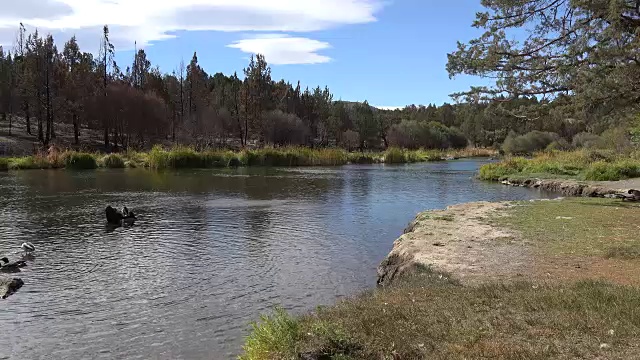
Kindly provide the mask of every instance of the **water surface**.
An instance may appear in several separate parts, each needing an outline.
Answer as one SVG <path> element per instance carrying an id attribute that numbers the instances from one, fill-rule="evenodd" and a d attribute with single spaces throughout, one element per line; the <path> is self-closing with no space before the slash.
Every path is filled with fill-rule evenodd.
<path id="1" fill-rule="evenodd" d="M 23 241 L 31 241 L 37 248 L 37 258 L 19 275 L 26 283 L 19 292 L 0 303 L 0 359 L 68 359 L 97 358 L 224 359 L 239 354 L 249 323 L 278 304 L 294 312 L 303 312 L 375 285 L 376 268 L 408 222 L 421 210 L 441 208 L 457 203 L 480 200 L 504 200 L 546 197 L 545 193 L 481 182 L 472 178 L 482 160 L 463 160 L 450 162 L 392 166 L 384 165 L 278 169 L 198 170 L 158 173 L 144 170 L 56 171 L 29 171 L 0 174 L 0 254 L 17 250 Z M 104 208 L 109 204 L 119 208 L 126 204 L 141 216 L 133 228 L 107 229 L 104 224 Z"/>

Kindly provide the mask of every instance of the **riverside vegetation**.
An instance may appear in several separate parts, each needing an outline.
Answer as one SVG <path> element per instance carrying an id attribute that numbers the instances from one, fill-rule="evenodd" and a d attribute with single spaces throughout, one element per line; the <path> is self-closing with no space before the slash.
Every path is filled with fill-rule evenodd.
<path id="1" fill-rule="evenodd" d="M 150 152 L 139 152 L 131 151 L 119 154 L 115 153 L 107 155 L 102 154 L 71 151 L 52 151 L 47 155 L 39 155 L 20 157 L 0 158 L 0 170 L 47 169 L 65 168 L 70 169 L 123 168 L 173 169 L 178 168 L 208 168 L 246 166 L 335 166 L 348 164 L 405 163 L 432 161 L 443 161 L 450 158 L 485 157 L 496 155 L 496 151 L 489 149 L 479 149 L 473 148 L 457 150 L 405 150 L 397 148 L 390 148 L 383 152 L 349 152 L 343 149 L 331 148 L 312 149 L 301 147 L 267 148 L 240 151 L 218 150 L 197 151 L 190 147 L 176 147 L 165 149 L 156 145 Z"/>
<path id="2" fill-rule="evenodd" d="M 596 181 L 611 181 L 622 180 L 636 177 L 640 177 L 640 152 L 635 151 L 625 153 L 621 153 L 614 150 L 592 150 L 583 149 L 569 152 L 551 151 L 536 153 L 532 158 L 516 157 L 510 156 L 497 163 L 488 164 L 481 167 L 479 177 L 484 180 L 492 180 L 497 181 L 502 180 L 531 178 L 560 179 L 570 179 Z"/>

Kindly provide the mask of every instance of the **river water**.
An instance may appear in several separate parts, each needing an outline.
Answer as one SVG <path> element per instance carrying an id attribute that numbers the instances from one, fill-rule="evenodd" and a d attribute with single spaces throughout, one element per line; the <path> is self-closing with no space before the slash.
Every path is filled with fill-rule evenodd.
<path id="1" fill-rule="evenodd" d="M 37 248 L 35 260 L 18 275 L 26 284 L 16 294 L 0 302 L 0 358 L 13 359 L 227 359 L 239 354 L 250 323 L 277 304 L 297 314 L 376 285 L 376 268 L 409 221 L 421 210 L 441 208 L 457 203 L 480 200 L 509 200 L 548 197 L 542 192 L 481 182 L 472 178 L 482 160 L 461 160 L 450 162 L 392 166 L 388 165 L 350 166 L 331 168 L 255 168 L 232 170 L 197 170 L 158 173 L 145 170 L 55 171 L 26 171 L 0 174 L 0 253 L 16 252 L 23 241 L 31 241 Z M 119 209 L 125 204 L 140 216 L 133 228 L 106 229 L 103 209 L 109 204 Z"/>

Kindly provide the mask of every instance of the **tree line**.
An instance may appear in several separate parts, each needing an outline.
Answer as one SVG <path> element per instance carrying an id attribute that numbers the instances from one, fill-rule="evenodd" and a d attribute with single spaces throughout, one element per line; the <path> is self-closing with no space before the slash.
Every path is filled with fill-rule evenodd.
<path id="1" fill-rule="evenodd" d="M 90 129 L 101 133 L 103 148 L 109 151 L 125 148 L 147 148 L 154 143 L 169 142 L 203 147 L 227 147 L 301 145 L 314 147 L 341 146 L 350 149 L 376 149 L 392 146 L 445 148 L 466 146 L 466 138 L 457 128 L 459 124 L 451 120 L 451 106 L 443 107 L 443 118 L 422 116 L 423 111 L 429 112 L 431 108 L 412 106 L 400 111 L 385 111 L 372 107 L 367 103 L 336 101 L 328 87 L 302 88 L 299 81 L 295 85 L 284 80 L 273 81 L 270 68 L 263 55 L 252 56 L 242 74 L 209 74 L 201 67 L 196 52 L 187 65 L 183 61 L 172 73 L 162 73 L 158 67 L 154 67 L 143 49 L 137 50 L 131 62 L 123 69 L 114 59 L 115 49 L 109 38 L 109 27 L 104 27 L 97 56 L 81 50 L 74 36 L 59 49 L 51 35 L 42 36 L 37 30 L 30 34 L 21 23 L 12 51 L 0 50 L 0 121 L 7 123 L 10 131 L 15 117 L 23 119 L 26 132 L 36 137 L 46 147 L 57 139 L 60 124 L 72 124 L 74 145 L 81 146 L 83 130 Z M 410 121 L 420 121 L 415 127 Z"/>
<path id="2" fill-rule="evenodd" d="M 11 52 L 0 51 L 0 121 L 12 127 L 12 119 L 17 116 L 24 119 L 26 129 L 45 147 L 57 138 L 59 124 L 72 124 L 74 145 L 80 146 L 84 129 L 101 132 L 102 147 L 108 151 L 126 148 L 147 148 L 156 143 L 183 144 L 198 147 L 228 147 L 301 145 L 313 147 L 340 146 L 350 150 L 378 149 L 393 146 L 408 148 L 442 148 L 471 146 L 498 147 L 508 138 L 533 131 L 550 132 L 570 140 L 581 132 L 601 132 L 612 125 L 607 119 L 578 107 L 575 93 L 561 93 L 548 99 L 525 87 L 527 78 L 518 78 L 523 88 L 518 92 L 513 78 L 503 93 L 495 89 L 475 88 L 466 94 L 465 101 L 454 104 L 409 106 L 393 111 L 377 109 L 366 103 L 336 101 L 328 87 L 302 88 L 300 83 L 272 79 L 270 68 L 263 55 L 253 55 L 241 74 L 208 73 L 201 67 L 196 52 L 187 64 L 182 61 L 172 73 L 163 73 L 151 63 L 143 49 L 136 51 L 130 63 L 123 68 L 114 60 L 115 50 L 109 38 L 109 28 L 105 25 L 97 55 L 81 51 L 74 36 L 59 50 L 51 35 L 42 36 L 36 31 L 29 34 L 21 24 Z M 481 74 L 498 71 L 504 77 L 514 75 L 502 67 L 491 68 L 478 49 L 473 54 L 480 61 L 468 62 L 470 49 L 461 44 L 457 53 L 450 54 L 448 68 L 452 75 L 458 73 Z M 487 98 L 477 94 L 491 94 Z"/>

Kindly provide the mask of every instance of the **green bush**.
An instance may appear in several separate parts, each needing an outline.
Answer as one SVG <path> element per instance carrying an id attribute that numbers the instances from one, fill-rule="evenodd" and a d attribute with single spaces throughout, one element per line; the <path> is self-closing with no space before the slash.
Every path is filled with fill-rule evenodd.
<path id="1" fill-rule="evenodd" d="M 86 169 L 97 169 L 98 165 L 94 155 L 93 154 L 77 152 L 67 152 L 64 156 L 65 167 L 69 169 L 81 170 Z"/>
<path id="2" fill-rule="evenodd" d="M 121 156 L 117 154 L 110 154 L 103 157 L 101 161 L 103 166 L 107 168 L 124 168 L 125 166 L 125 162 L 122 156 Z"/>
<path id="3" fill-rule="evenodd" d="M 384 154 L 384 162 L 388 164 L 401 163 L 405 163 L 406 161 L 405 154 L 403 150 L 395 147 L 390 147 Z"/>
<path id="4" fill-rule="evenodd" d="M 565 139 L 561 138 L 549 144 L 546 148 L 547 151 L 563 151 L 570 150 L 571 148 L 571 144 Z"/>
<path id="5" fill-rule="evenodd" d="M 204 160 L 200 153 L 197 153 L 194 149 L 186 147 L 177 147 L 169 150 L 169 162 L 171 167 L 176 169 L 183 168 L 200 168 L 205 166 Z"/>
<path id="6" fill-rule="evenodd" d="M 604 140 L 598 135 L 591 133 L 583 132 L 574 136 L 572 141 L 572 145 L 577 148 L 599 148 L 603 147 Z"/>
<path id="7" fill-rule="evenodd" d="M 468 142 L 465 136 L 457 129 L 448 127 L 438 122 L 430 122 L 426 123 L 413 120 L 403 120 L 401 123 L 393 125 L 389 130 L 388 139 L 389 143 L 392 147 L 396 147 L 408 149 L 416 149 L 421 148 L 434 149 L 463 148 L 467 146 Z"/>
<path id="8" fill-rule="evenodd" d="M 5 171 L 9 169 L 9 160 L 6 158 L 0 158 L 0 171 Z"/>
<path id="9" fill-rule="evenodd" d="M 242 360 L 258 360 L 285 359 L 293 359 L 297 357 L 296 346 L 297 343 L 302 337 L 299 320 L 292 317 L 281 308 L 277 308 L 275 312 L 272 316 L 261 316 L 261 323 L 256 323 L 252 324 L 253 330 L 247 338 L 243 347 L 244 353 L 240 358 Z"/>
<path id="10" fill-rule="evenodd" d="M 515 155 L 527 155 L 545 149 L 552 143 L 560 140 L 559 134 L 548 132 L 543 132 L 535 130 L 526 134 L 518 136 L 513 133 L 510 133 L 505 140 L 503 144 L 502 149 L 505 153 Z"/>
<path id="11" fill-rule="evenodd" d="M 149 153 L 148 158 L 149 167 L 156 169 L 163 169 L 170 168 L 170 160 L 169 153 L 166 151 L 159 145 L 155 145 Z"/>

